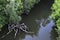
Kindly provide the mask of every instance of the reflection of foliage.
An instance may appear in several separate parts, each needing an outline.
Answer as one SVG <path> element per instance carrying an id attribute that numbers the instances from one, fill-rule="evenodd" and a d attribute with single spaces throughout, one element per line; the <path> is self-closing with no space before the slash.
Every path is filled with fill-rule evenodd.
<path id="1" fill-rule="evenodd" d="M 52 17 L 55 21 L 58 29 L 57 30 L 59 37 L 58 36 L 57 40 L 60 40 L 60 0 L 55 0 L 54 4 L 52 5 L 52 9 L 53 11 L 51 17 L 52 15 Z"/>
<path id="2" fill-rule="evenodd" d="M 35 3 L 37 3 L 41 0 L 23 0 L 23 4 L 25 13 L 28 13 Z"/>
<path id="3" fill-rule="evenodd" d="M 1 29 L 5 24 L 12 23 L 10 24 L 15 23 L 19 23 L 17 22 L 21 21 L 21 16 L 20 16 L 23 12 L 27 12 L 26 13 L 32 8 L 34 4 L 39 2 L 41 0 L 0 0 L 0 31 Z"/>

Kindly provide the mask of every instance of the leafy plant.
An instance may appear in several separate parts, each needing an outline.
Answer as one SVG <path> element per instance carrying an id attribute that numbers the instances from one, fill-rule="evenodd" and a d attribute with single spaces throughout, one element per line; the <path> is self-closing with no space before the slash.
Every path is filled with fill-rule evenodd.
<path id="1" fill-rule="evenodd" d="M 10 24 L 14 23 L 15 24 L 21 21 L 22 20 L 21 15 L 22 13 L 26 12 L 27 13 L 28 11 L 28 14 L 31 8 L 32 8 L 34 4 L 39 2 L 41 0 L 0 0 L 0 31 L 2 27 L 6 24 Z"/>
<path id="2" fill-rule="evenodd" d="M 60 0 L 55 0 L 54 4 L 52 6 L 52 10 L 53 10 L 51 15 L 55 22 L 58 29 L 57 30 L 59 37 L 57 37 L 57 40 L 60 40 Z"/>

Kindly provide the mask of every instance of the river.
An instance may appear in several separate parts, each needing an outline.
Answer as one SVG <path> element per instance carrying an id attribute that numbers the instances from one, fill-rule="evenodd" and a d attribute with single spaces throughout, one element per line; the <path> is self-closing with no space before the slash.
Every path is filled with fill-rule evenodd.
<path id="1" fill-rule="evenodd" d="M 25 15 L 25 14 L 22 15 L 22 22 L 24 22 L 29 27 L 30 30 L 28 30 L 34 32 L 33 34 L 27 34 L 27 33 L 21 32 L 20 34 L 17 34 L 16 38 L 14 39 L 14 32 L 10 33 L 9 35 L 2 39 L 1 40 L 56 40 L 56 36 L 54 36 L 55 35 L 54 33 L 55 33 L 55 31 L 53 31 L 53 26 L 54 26 L 54 23 L 53 20 L 50 20 L 46 25 L 42 27 L 40 25 L 41 24 L 41 21 L 40 20 L 44 19 L 45 21 L 50 15 L 51 14 L 51 7 L 54 1 L 54 0 L 42 0 L 37 4 L 34 5 L 34 7 L 30 10 L 30 13 L 28 15 Z M 6 34 L 7 28 L 5 28 L 5 31 L 1 32 L 0 34 L 4 35 L 3 34 Z M 39 21 L 36 21 L 36 20 L 39 20 Z M 4 33 L 3 33 L 4 32 Z M 54 34 L 54 35 L 53 34 Z"/>

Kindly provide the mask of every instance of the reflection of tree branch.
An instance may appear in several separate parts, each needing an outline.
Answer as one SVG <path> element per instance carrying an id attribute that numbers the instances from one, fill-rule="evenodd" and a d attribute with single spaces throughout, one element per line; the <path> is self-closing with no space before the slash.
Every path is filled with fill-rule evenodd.
<path id="1" fill-rule="evenodd" d="M 19 31 L 20 30 L 24 31 L 26 33 L 35 33 L 33 32 L 28 32 L 27 30 L 28 28 L 24 23 L 20 24 L 19 23 L 15 25 L 15 24 L 10 25 L 9 23 L 8 28 L 9 32 L 5 35 L 3 35 L 0 39 L 4 38 L 6 36 L 12 32 L 13 31 L 15 31 L 15 34 L 14 39 Z"/>
<path id="2" fill-rule="evenodd" d="M 35 33 L 33 32 L 29 32 L 20 27 L 21 30 L 27 33 Z"/>

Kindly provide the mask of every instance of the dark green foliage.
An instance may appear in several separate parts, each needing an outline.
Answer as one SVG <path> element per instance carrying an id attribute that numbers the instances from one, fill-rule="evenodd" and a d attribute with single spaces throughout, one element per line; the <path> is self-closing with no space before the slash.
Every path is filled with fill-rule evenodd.
<path id="1" fill-rule="evenodd" d="M 1 32 L 1 28 L 6 24 L 7 24 L 7 17 L 5 15 L 5 7 L 7 6 L 5 6 L 8 2 L 5 0 L 0 0 L 0 30 Z"/>
<path id="2" fill-rule="evenodd" d="M 0 29 L 4 26 L 3 25 L 7 24 L 7 20 L 5 16 L 1 16 L 0 14 Z M 0 31 L 1 31 L 2 30 L 0 30 Z"/>

